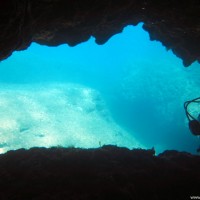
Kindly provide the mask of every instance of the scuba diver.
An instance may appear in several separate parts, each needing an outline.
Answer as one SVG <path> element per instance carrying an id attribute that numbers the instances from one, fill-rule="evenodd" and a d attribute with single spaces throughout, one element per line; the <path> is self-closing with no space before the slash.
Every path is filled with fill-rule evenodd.
<path id="1" fill-rule="evenodd" d="M 197 98 L 193 99 L 194 100 L 187 101 L 184 103 L 184 107 L 186 114 L 187 117 L 189 121 L 189 128 L 192 134 L 196 136 L 200 136 L 200 113 L 197 118 L 193 117 L 189 112 L 188 110 L 188 106 L 192 103 L 200 103 L 200 97 Z M 197 150 L 198 153 L 200 153 L 200 145 L 199 148 Z"/>
<path id="2" fill-rule="evenodd" d="M 194 99 L 193 100 L 187 101 L 184 103 L 184 107 L 186 114 L 187 117 L 189 121 L 189 125 L 190 131 L 191 131 L 193 135 L 198 136 L 200 136 L 200 113 L 197 118 L 197 119 L 190 114 L 188 110 L 188 106 L 192 103 L 200 103 L 200 97 Z"/>

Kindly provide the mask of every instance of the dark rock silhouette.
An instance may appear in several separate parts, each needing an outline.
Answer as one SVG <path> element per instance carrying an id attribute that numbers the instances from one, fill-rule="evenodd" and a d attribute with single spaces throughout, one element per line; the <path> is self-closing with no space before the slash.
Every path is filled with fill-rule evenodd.
<path id="1" fill-rule="evenodd" d="M 177 1 L 167 0 L 160 1 L 154 0 L 90 0 L 36 0 L 32 1 L 28 0 L 1 0 L 0 5 L 0 60 L 6 59 L 13 51 L 26 49 L 33 42 L 50 46 L 55 46 L 65 43 L 73 46 L 88 40 L 91 36 L 95 36 L 97 44 L 103 44 L 112 36 L 117 33 L 121 32 L 124 27 L 128 25 L 136 25 L 140 22 L 144 23 L 143 28 L 149 32 L 151 40 L 159 40 L 168 49 L 172 49 L 175 55 L 183 59 L 184 65 L 187 66 L 193 62 L 200 59 L 200 1 L 194 0 L 175 0 Z"/>
<path id="2" fill-rule="evenodd" d="M 200 157 L 187 153 L 175 151 L 166 151 L 157 156 L 154 155 L 155 151 L 153 149 L 149 150 L 138 149 L 130 150 L 126 148 L 121 148 L 109 145 L 97 149 L 61 148 L 33 148 L 29 150 L 22 149 L 14 151 L 10 151 L 0 156 L 0 199 L 12 200 L 15 199 L 25 200 L 29 199 L 40 200 L 80 199 L 100 199 L 104 200 L 109 199 L 130 200 L 135 199 L 139 200 L 148 199 L 190 199 L 190 196 L 194 196 L 199 195 L 200 172 L 199 168 L 200 164 Z"/>

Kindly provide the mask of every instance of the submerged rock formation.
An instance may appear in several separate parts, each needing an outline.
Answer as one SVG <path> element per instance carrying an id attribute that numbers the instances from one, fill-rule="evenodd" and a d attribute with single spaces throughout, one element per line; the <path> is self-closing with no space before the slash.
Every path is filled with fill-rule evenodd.
<path id="1" fill-rule="evenodd" d="M 117 33 L 121 32 L 124 27 L 128 25 L 136 25 L 140 22 L 144 23 L 143 28 L 149 32 L 151 40 L 159 40 L 167 49 L 171 49 L 178 57 L 182 58 L 185 66 L 189 65 L 196 60 L 200 61 L 200 1 L 194 0 L 189 0 L 185 1 L 179 0 L 175 1 L 169 0 L 160 1 L 154 0 L 68 0 L 3 0 L 0 4 L 0 60 L 6 59 L 13 51 L 26 49 L 33 42 L 50 46 L 54 46 L 65 43 L 73 46 L 88 40 L 92 36 L 96 38 L 96 44 L 103 44 L 112 36 Z"/>
<path id="2" fill-rule="evenodd" d="M 97 149 L 82 149 L 70 148 L 66 149 L 62 148 L 53 148 L 49 149 L 41 148 L 33 148 L 29 150 L 19 149 L 21 150 L 7 152 L 6 154 L 0 155 L 0 199 L 4 199 L 8 200 L 15 199 L 25 200 L 29 199 L 40 200 L 57 200 L 64 199 L 75 200 L 79 199 L 83 200 L 90 199 L 102 200 L 113 199 L 126 200 L 161 199 L 165 200 L 172 199 L 190 199 L 191 196 L 199 195 L 200 171 L 199 172 L 200 161 L 200 157 L 188 153 L 173 151 L 167 151 L 157 156 L 154 155 L 154 150 L 145 150 L 139 149 L 131 150 L 108 145 Z"/>

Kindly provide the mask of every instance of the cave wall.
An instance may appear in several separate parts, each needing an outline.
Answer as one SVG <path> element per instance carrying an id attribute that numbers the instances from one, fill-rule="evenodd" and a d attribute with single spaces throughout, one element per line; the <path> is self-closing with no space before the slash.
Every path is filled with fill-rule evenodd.
<path id="1" fill-rule="evenodd" d="M 200 173 L 199 169 L 200 163 L 200 157 L 183 152 L 171 151 L 166 151 L 156 157 L 154 149 L 148 150 L 136 149 L 130 150 L 125 148 L 121 148 L 114 146 L 109 145 L 96 149 L 88 149 L 64 148 L 56 147 L 48 149 L 42 148 L 33 148 L 29 150 L 21 149 L 14 151 L 10 151 L 0 156 L 0 199 L 5 200 L 25 200 L 29 199 L 36 200 L 59 200 L 63 199 L 74 200 L 85 200 L 89 199 L 102 200 L 108 200 L 112 199 L 121 200 L 135 200 L 154 199 L 171 200 L 173 199 L 182 200 L 195 198 L 199 193 Z"/>
<path id="2" fill-rule="evenodd" d="M 140 22 L 144 23 L 143 28 L 150 33 L 150 40 L 156 40 L 161 41 L 164 46 L 168 49 L 172 49 L 173 53 L 182 59 L 185 66 L 189 66 L 194 61 L 200 61 L 200 1 L 196 0 L 184 1 L 179 0 L 175 1 L 171 0 L 162 1 L 156 0 L 69 0 L 2 0 L 0 4 L 0 60 L 5 59 L 11 55 L 13 51 L 27 49 L 31 42 L 36 42 L 40 44 L 51 46 L 55 46 L 66 43 L 72 47 L 80 43 L 88 40 L 91 36 L 95 37 L 97 44 L 104 44 L 113 35 L 121 32 L 126 25 L 136 25 Z"/>

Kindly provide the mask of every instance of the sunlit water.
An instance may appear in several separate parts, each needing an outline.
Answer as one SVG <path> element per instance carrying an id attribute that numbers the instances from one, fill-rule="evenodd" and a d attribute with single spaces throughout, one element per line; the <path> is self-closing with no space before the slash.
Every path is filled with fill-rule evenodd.
<path id="1" fill-rule="evenodd" d="M 147 33 L 142 28 L 141 24 L 136 27 L 126 27 L 122 34 L 114 35 L 105 45 L 97 46 L 92 38 L 87 42 L 74 47 L 63 45 L 56 47 L 49 47 L 32 44 L 27 51 L 16 52 L 8 59 L 0 63 L 0 152 L 3 153 L 11 149 L 28 148 L 35 146 L 49 147 L 54 146 L 70 146 L 90 148 L 110 144 L 132 148 L 148 148 L 155 147 L 157 153 L 167 149 L 175 149 L 194 153 L 200 143 L 199 139 L 190 133 L 183 107 L 184 101 L 198 97 L 200 93 L 200 83 L 198 79 L 200 72 L 200 65 L 195 63 L 187 69 L 182 65 L 182 61 L 171 52 L 166 50 L 159 42 L 151 42 Z M 200 112 L 199 105 L 191 109 L 196 113 Z"/>

